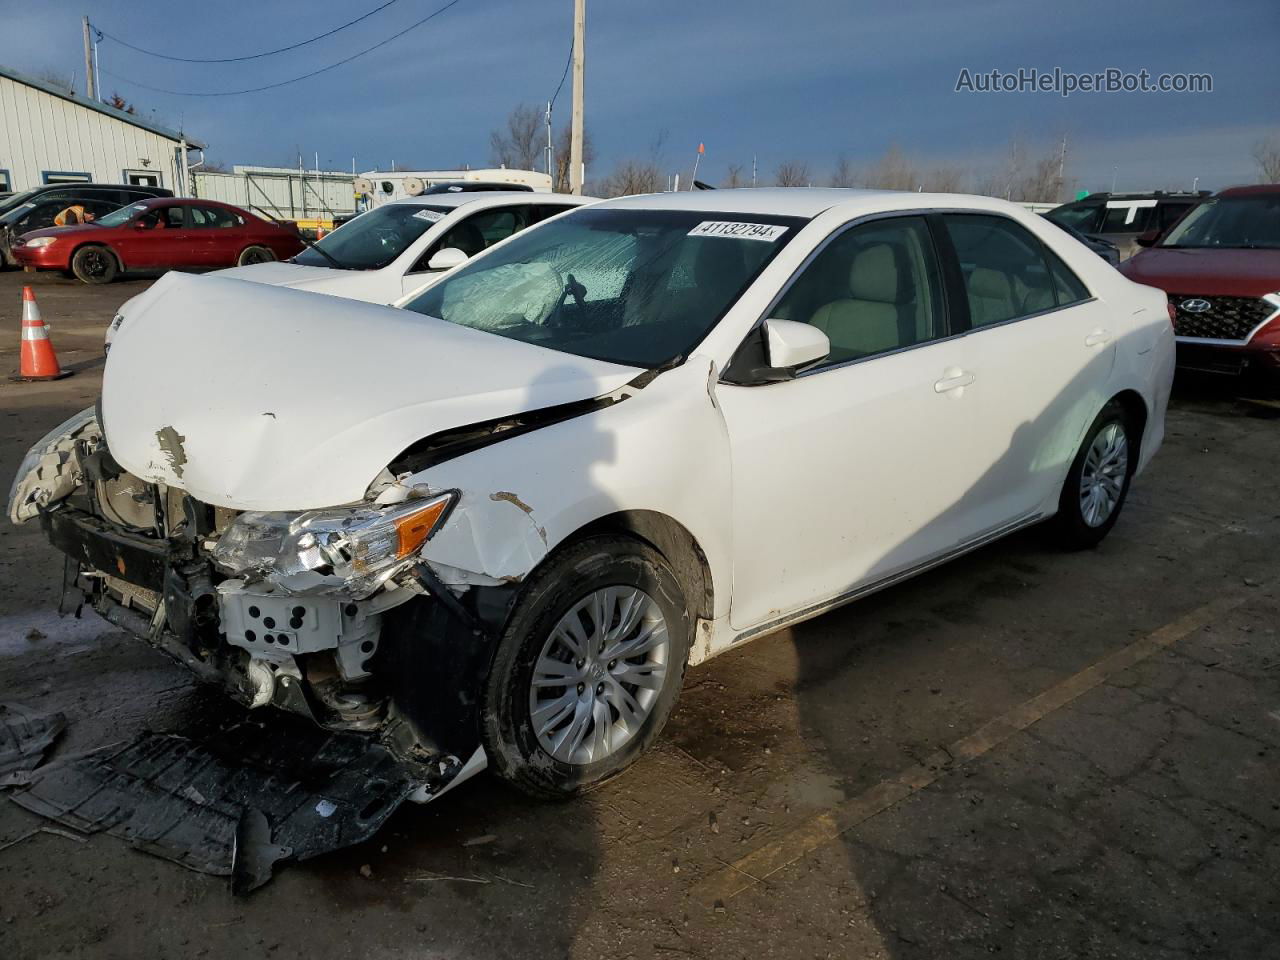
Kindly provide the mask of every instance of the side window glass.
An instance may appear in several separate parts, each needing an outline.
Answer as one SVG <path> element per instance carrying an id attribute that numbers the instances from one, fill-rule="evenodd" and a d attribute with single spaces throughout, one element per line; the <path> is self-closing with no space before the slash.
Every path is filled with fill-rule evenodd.
<path id="1" fill-rule="evenodd" d="M 1122 202 L 1118 204 L 1108 204 L 1100 232 L 1104 234 L 1119 233 L 1145 233 L 1149 228 L 1155 206 L 1154 202 L 1148 205 L 1140 206 L 1132 202 Z"/>
<path id="2" fill-rule="evenodd" d="M 822 330 L 831 341 L 831 352 L 823 367 L 927 342 L 943 335 L 943 310 L 939 271 L 925 220 L 920 217 L 900 217 L 852 227 L 832 240 L 797 277 L 769 316 L 809 323 Z"/>
<path id="3" fill-rule="evenodd" d="M 549 204 L 539 204 L 531 207 L 530 225 L 538 223 L 555 216 L 567 210 L 572 208 L 571 205 Z"/>
<path id="4" fill-rule="evenodd" d="M 1159 229 L 1163 231 L 1175 223 L 1191 208 L 1192 204 L 1188 203 L 1167 203 L 1160 206 Z"/>
<path id="5" fill-rule="evenodd" d="M 1058 209 L 1052 212 L 1051 218 L 1057 222 L 1073 227 L 1081 232 L 1086 233 L 1096 232 L 1097 222 L 1100 208 L 1096 203 L 1091 205 L 1071 206 Z"/>
<path id="6" fill-rule="evenodd" d="M 947 214 L 944 219 L 958 258 L 966 290 L 971 326 L 975 328 L 1001 323 L 1055 307 L 1057 298 L 1047 267 L 1041 242 L 1021 225 L 1005 218 L 985 215 Z"/>
<path id="7" fill-rule="evenodd" d="M 184 227 L 184 208 L 180 206 L 162 207 L 160 211 L 160 226 L 170 229 L 180 229 Z"/>
<path id="8" fill-rule="evenodd" d="M 206 216 L 205 212 L 202 208 L 193 207 L 189 208 L 190 220 L 190 228 L 202 228 L 212 226 L 212 221 Z"/>
<path id="9" fill-rule="evenodd" d="M 1064 306 L 1080 302 L 1091 298 L 1091 293 L 1083 283 L 1052 250 L 1045 248 L 1044 254 L 1052 277 L 1057 306 Z"/>
<path id="10" fill-rule="evenodd" d="M 236 226 L 237 222 L 235 217 L 228 212 L 218 208 L 190 207 L 191 227 L 205 227 L 226 228 Z"/>

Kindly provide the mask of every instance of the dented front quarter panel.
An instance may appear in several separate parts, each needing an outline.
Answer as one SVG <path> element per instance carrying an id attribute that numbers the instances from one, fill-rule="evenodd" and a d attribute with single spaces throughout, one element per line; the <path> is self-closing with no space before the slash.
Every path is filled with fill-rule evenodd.
<path id="1" fill-rule="evenodd" d="M 652 511 L 674 519 L 689 531 L 706 557 L 712 576 L 715 616 L 727 614 L 729 595 L 730 501 L 731 463 L 724 423 L 714 401 L 714 366 L 708 358 L 696 355 L 677 368 L 662 373 L 643 388 L 627 387 L 617 393 L 623 400 L 584 415 L 499 442 L 415 474 L 411 482 L 461 490 L 461 497 L 448 522 L 425 547 L 423 555 L 447 584 L 498 583 L 523 580 L 558 545 L 592 522 L 622 511 Z"/>

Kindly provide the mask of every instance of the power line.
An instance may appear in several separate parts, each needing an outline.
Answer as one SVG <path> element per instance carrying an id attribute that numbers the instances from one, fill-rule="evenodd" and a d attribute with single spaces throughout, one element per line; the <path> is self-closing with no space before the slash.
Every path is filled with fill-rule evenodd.
<path id="1" fill-rule="evenodd" d="M 388 0 L 379 6 L 356 18 L 326 32 L 294 44 L 261 53 L 239 57 L 223 58 L 190 58 L 174 56 L 146 49 L 132 44 L 103 30 L 97 26 L 93 26 L 100 38 L 105 37 L 125 47 L 152 57 L 178 62 L 191 63 L 227 63 L 240 62 L 258 59 L 293 50 L 333 35 L 368 18 L 394 4 L 400 0 Z"/>
<path id="2" fill-rule="evenodd" d="M 102 72 L 122 82 L 147 90 L 175 96 L 208 97 L 233 96 L 270 90 L 311 78 L 351 62 L 358 58 L 392 42 L 419 27 L 458 4 L 462 0 L 450 0 L 450 2 L 390 37 L 343 59 L 303 75 L 275 83 L 241 90 L 208 92 L 179 91 L 147 85 L 103 69 Z"/>
<path id="3" fill-rule="evenodd" d="M 552 108 L 560 93 L 568 74 L 572 62 L 574 46 L 573 40 L 571 35 L 568 55 L 562 76 L 550 102 Z"/>

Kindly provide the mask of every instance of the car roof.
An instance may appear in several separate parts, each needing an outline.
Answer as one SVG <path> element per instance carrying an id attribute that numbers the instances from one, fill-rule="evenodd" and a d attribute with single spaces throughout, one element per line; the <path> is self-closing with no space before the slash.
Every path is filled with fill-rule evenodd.
<path id="1" fill-rule="evenodd" d="M 469 204 L 491 205 L 496 206 L 513 201 L 525 204 L 551 201 L 577 203 L 593 202 L 594 198 L 566 194 L 544 193 L 525 191 L 476 191 L 470 192 L 424 195 L 397 199 L 379 206 L 400 205 L 413 205 L 431 207 L 458 207 Z"/>
<path id="2" fill-rule="evenodd" d="M 1021 206 L 1002 200 L 979 196 L 882 190 L 795 187 L 791 188 L 745 188 L 679 192 L 631 196 L 602 201 L 594 206 L 598 208 L 673 210 L 740 215 L 790 216 L 811 219 L 828 210 L 837 207 L 847 208 L 851 212 L 936 208 L 947 209 L 990 210 L 995 212 L 1026 211 Z"/>
<path id="3" fill-rule="evenodd" d="M 1221 197 L 1280 194 L 1280 184 L 1260 184 L 1258 185 L 1236 186 L 1219 191 L 1217 196 Z"/>

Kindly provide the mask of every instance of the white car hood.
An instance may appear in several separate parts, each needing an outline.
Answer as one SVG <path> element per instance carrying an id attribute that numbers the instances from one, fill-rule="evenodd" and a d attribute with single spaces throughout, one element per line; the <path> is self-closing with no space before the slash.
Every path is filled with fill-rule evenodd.
<path id="1" fill-rule="evenodd" d="M 208 275 L 230 279 L 247 280 L 263 284 L 278 286 L 294 286 L 307 285 L 314 282 L 350 277 L 353 272 L 329 267 L 310 266 L 285 262 L 274 261 L 220 270 Z"/>
<path id="2" fill-rule="evenodd" d="M 442 430 L 610 393 L 638 375 L 639 369 L 569 355 L 389 307 L 218 277 L 170 273 L 160 280 L 118 333 L 105 368 L 102 399 L 103 426 L 113 457 L 130 472 L 146 480 L 178 487 L 205 503 L 240 509 L 277 510 L 316 509 L 360 500 L 377 474 L 411 443 Z"/>

